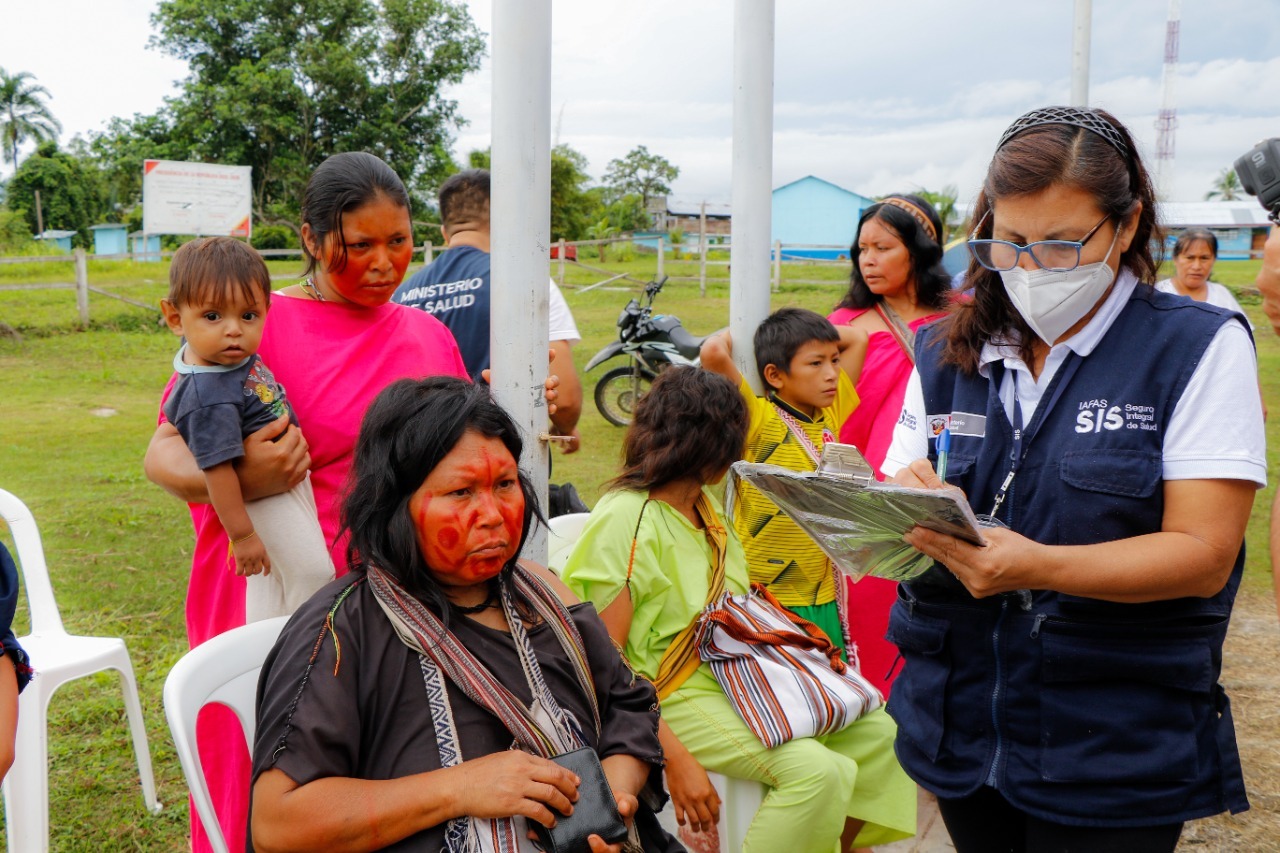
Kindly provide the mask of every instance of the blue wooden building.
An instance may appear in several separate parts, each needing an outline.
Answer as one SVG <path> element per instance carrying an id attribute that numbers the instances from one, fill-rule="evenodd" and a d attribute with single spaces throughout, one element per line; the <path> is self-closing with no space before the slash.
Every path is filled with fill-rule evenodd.
<path id="1" fill-rule="evenodd" d="M 72 238 L 76 236 L 77 231 L 48 229 L 35 237 L 35 239 L 59 251 L 70 253 L 72 250 Z"/>
<path id="2" fill-rule="evenodd" d="M 783 257 L 847 258 L 860 215 L 875 200 L 811 175 L 773 189 L 772 197 L 772 240 L 784 244 Z"/>
<path id="3" fill-rule="evenodd" d="M 106 223 L 90 226 L 89 230 L 93 232 L 94 244 L 94 255 L 109 255 L 124 254 L 128 252 L 128 229 L 125 224 L 117 223 Z"/>

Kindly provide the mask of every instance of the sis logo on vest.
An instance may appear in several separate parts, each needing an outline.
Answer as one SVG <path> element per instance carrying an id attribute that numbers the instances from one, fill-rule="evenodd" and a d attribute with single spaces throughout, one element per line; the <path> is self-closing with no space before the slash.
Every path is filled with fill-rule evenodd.
<path id="1" fill-rule="evenodd" d="M 1155 410 L 1152 406 L 1128 403 L 1113 403 L 1105 399 L 1093 399 L 1079 402 L 1075 428 L 1077 434 L 1097 433 L 1124 429 L 1133 430 L 1157 431 L 1160 427 L 1155 418 Z"/>

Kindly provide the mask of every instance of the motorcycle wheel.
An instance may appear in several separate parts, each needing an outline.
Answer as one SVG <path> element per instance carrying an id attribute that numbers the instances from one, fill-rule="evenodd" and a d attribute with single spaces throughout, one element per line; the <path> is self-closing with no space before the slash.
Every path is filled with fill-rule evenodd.
<path id="1" fill-rule="evenodd" d="M 647 391 L 655 377 L 651 372 L 640 367 L 620 366 L 610 370 L 604 374 L 596 385 L 594 392 L 595 403 L 602 416 L 611 423 L 617 426 L 628 426 L 631 422 L 636 404 Z"/>

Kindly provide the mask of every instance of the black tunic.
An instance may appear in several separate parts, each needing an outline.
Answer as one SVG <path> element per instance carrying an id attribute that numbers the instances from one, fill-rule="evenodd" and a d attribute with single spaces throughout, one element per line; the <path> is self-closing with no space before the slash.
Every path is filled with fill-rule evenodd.
<path id="1" fill-rule="evenodd" d="M 264 663 L 258 689 L 258 723 L 253 759 L 253 779 L 272 767 L 280 769 L 301 786 L 326 776 L 378 780 L 398 778 L 441 768 L 418 654 L 403 644 L 359 573 L 338 579 L 310 599 L 290 620 Z M 599 702 L 602 729 L 596 749 L 602 759 L 616 754 L 632 755 L 652 765 L 650 786 L 660 791 L 662 755 L 657 735 L 657 700 L 651 683 L 630 673 L 590 602 L 569 609 L 584 642 Z M 448 625 L 457 638 L 512 694 L 527 704 L 533 700 L 510 635 L 455 614 Z M 595 737 L 590 706 L 553 631 L 540 624 L 528 633 L 547 685 L 563 709 L 575 716 L 589 742 Z M 508 749 L 514 740 L 499 720 L 445 680 L 464 760 Z M 444 825 L 425 830 L 385 849 L 396 851 L 438 851 L 443 847 Z M 333 614 L 334 633 L 321 634 L 325 619 L 339 595 L 354 583 L 355 587 Z"/>

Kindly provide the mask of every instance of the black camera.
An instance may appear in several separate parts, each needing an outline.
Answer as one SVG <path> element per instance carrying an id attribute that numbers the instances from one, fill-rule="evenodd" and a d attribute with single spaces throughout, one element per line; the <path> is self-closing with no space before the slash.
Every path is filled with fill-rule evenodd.
<path id="1" fill-rule="evenodd" d="M 1263 207 L 1269 211 L 1271 220 L 1280 226 L 1280 138 L 1270 138 L 1258 143 L 1255 147 L 1235 161 L 1234 168 L 1244 190 L 1251 195 L 1256 195 Z"/>

